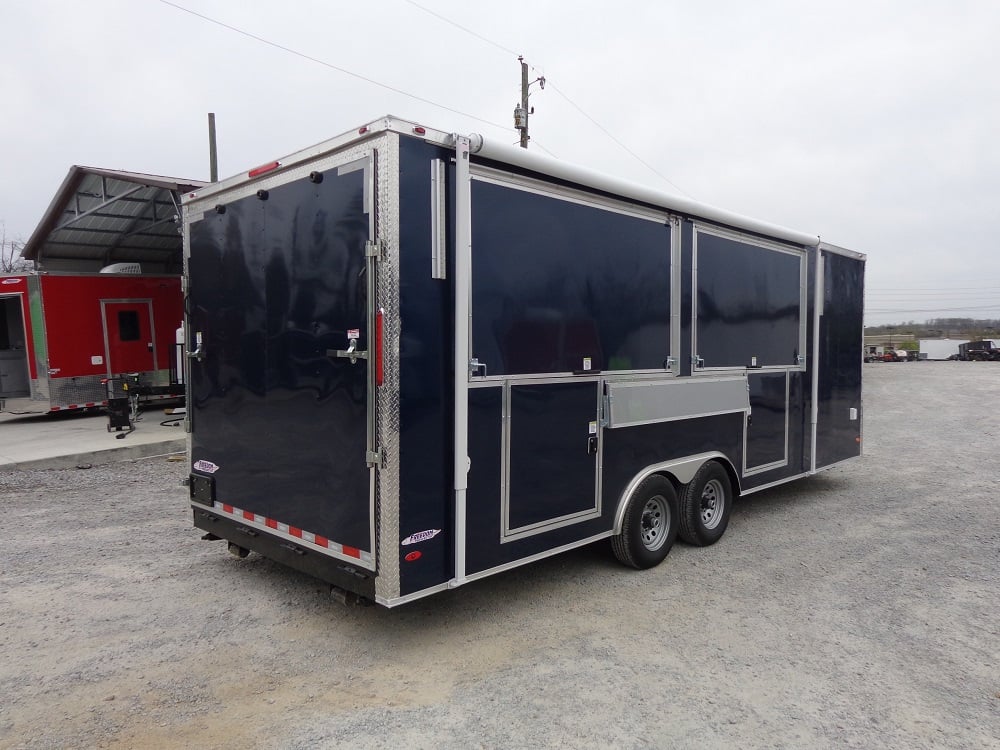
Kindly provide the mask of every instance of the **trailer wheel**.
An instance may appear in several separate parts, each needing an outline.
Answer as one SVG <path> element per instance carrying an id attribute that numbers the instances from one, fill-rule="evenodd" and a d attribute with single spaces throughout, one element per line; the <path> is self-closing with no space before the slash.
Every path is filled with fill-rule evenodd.
<path id="1" fill-rule="evenodd" d="M 699 546 L 706 546 L 716 543 L 723 535 L 728 525 L 733 498 L 730 479 L 726 470 L 719 462 L 711 460 L 702 465 L 689 484 L 685 485 L 681 493 L 679 533 L 684 542 Z"/>
<path id="2" fill-rule="evenodd" d="M 654 475 L 644 479 L 629 499 L 622 524 L 621 532 L 612 538 L 612 548 L 617 559 L 624 564 L 639 569 L 650 568 L 660 563 L 668 554 L 676 538 L 678 527 L 678 499 L 672 483 L 663 476 Z"/>

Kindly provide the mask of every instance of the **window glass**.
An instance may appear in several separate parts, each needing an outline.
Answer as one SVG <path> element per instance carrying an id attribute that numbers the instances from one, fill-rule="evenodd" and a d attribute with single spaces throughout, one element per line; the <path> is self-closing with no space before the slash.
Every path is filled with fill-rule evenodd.
<path id="1" fill-rule="evenodd" d="M 138 312 L 134 310 L 118 311 L 118 324 L 119 340 L 123 342 L 138 341 L 141 337 Z"/>

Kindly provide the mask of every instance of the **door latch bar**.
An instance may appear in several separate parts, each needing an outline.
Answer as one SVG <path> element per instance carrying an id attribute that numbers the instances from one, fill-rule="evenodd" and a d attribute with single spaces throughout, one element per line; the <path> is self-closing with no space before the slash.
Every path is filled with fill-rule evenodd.
<path id="1" fill-rule="evenodd" d="M 356 363 L 358 359 L 363 359 L 367 360 L 368 356 L 368 352 L 364 350 L 356 350 L 357 339 L 351 339 L 347 350 L 327 350 L 327 357 L 348 358 L 352 365 Z"/>

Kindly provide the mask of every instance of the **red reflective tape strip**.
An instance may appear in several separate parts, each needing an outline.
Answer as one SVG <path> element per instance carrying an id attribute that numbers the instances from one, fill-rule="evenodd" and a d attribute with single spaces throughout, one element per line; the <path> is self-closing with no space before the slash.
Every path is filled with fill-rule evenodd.
<path id="1" fill-rule="evenodd" d="M 376 349 L 376 370 L 375 377 L 377 386 L 381 386 L 384 381 L 384 309 L 380 308 L 376 315 L 375 345 Z"/>
<path id="2" fill-rule="evenodd" d="M 264 525 L 269 528 L 280 531 L 279 522 L 273 519 L 256 515 L 251 511 L 238 509 L 228 504 L 220 503 L 215 507 L 220 507 L 224 512 L 239 516 L 248 521 L 259 523 L 258 518 L 263 518 Z M 338 545 L 322 535 L 314 534 L 312 541 L 316 546 L 335 550 L 339 546 L 344 555 L 358 559 L 362 559 L 362 551 L 358 548 L 345 545 Z M 288 535 L 301 539 L 306 539 L 305 532 L 298 527 L 288 526 Z"/>

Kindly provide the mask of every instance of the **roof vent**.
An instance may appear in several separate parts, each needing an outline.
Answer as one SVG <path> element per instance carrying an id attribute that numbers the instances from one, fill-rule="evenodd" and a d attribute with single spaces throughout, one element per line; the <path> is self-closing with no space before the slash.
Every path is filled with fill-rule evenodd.
<path id="1" fill-rule="evenodd" d="M 139 263 L 133 262 L 118 262 L 106 266 L 100 269 L 100 273 L 119 274 L 141 274 L 141 267 Z"/>

